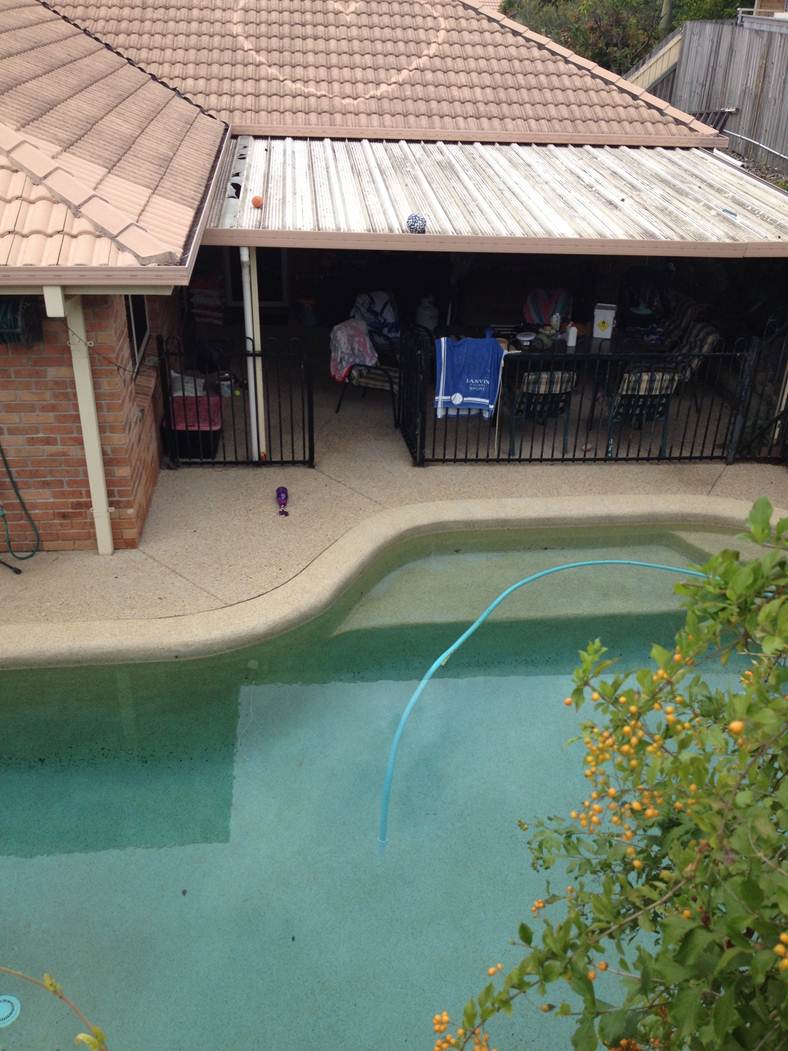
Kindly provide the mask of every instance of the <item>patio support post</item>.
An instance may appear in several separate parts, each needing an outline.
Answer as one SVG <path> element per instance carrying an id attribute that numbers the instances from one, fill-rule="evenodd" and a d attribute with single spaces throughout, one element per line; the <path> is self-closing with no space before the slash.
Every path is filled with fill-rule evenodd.
<path id="1" fill-rule="evenodd" d="M 68 340 L 71 351 L 72 362 L 92 507 L 98 553 L 106 555 L 113 553 L 114 549 L 100 434 L 84 315 L 80 296 L 70 296 L 65 298 L 65 317 L 68 329 Z"/>
<path id="2" fill-rule="evenodd" d="M 246 349 L 247 379 L 251 444 L 251 457 L 254 461 L 267 459 L 263 369 L 262 362 L 261 328 L 256 259 L 256 248 L 241 246 L 239 250 L 241 263 Z"/>

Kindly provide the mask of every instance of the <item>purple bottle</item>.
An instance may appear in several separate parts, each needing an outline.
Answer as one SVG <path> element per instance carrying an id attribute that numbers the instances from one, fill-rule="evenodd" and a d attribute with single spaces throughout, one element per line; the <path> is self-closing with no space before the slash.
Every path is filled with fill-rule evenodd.
<path id="1" fill-rule="evenodd" d="M 279 509 L 279 516 L 287 516 L 290 514 L 286 509 L 288 501 L 288 491 L 286 487 L 282 486 L 276 489 L 276 498 Z"/>

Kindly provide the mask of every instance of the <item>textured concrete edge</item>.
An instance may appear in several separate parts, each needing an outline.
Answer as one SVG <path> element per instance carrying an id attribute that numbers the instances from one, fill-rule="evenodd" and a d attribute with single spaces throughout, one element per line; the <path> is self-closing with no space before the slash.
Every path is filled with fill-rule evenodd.
<path id="1" fill-rule="evenodd" d="M 542 529 L 554 526 L 600 527 L 613 524 L 720 527 L 740 530 L 752 505 L 747 501 L 695 496 L 593 496 L 556 498 L 446 501 L 409 505 L 376 513 L 345 533 L 287 582 L 262 595 L 231 605 L 203 612 L 162 618 L 39 624 L 27 623 L 0 627 L 0 668 L 154 661 L 194 658 L 234 649 L 276 636 L 319 615 L 348 588 L 355 578 L 397 541 L 420 534 L 461 529 Z"/>

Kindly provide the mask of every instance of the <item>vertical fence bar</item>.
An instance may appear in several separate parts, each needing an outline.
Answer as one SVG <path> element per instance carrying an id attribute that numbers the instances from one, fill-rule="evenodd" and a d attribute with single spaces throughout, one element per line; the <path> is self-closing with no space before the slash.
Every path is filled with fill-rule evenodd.
<path id="1" fill-rule="evenodd" d="M 750 407 L 752 385 L 760 354 L 761 343 L 759 338 L 753 337 L 744 359 L 739 397 L 737 402 L 729 447 L 726 452 L 726 463 L 731 464 L 735 462 L 745 424 Z"/>

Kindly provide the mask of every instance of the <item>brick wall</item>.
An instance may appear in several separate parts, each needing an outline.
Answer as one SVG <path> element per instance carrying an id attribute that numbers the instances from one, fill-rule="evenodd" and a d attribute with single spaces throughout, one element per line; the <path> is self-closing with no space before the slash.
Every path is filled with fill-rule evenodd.
<path id="1" fill-rule="evenodd" d="M 786 11 L 785 0 L 756 0 L 755 9 L 755 14 L 761 14 L 769 12 L 782 12 Z"/>
<path id="2" fill-rule="evenodd" d="M 41 531 L 44 550 L 94 549 L 95 538 L 77 402 L 65 321 L 44 318 L 42 342 L 30 347 L 0 345 L 0 437 L 23 495 Z M 146 364 L 134 375 L 122 296 L 83 297 L 87 335 L 94 344 L 90 351 L 115 547 L 134 547 L 139 542 L 158 473 L 159 456 L 156 364 Z M 6 509 L 16 547 L 27 549 L 31 535 L 4 472 L 0 470 L 0 501 Z M 169 298 L 151 310 L 151 351 L 155 351 L 154 320 L 159 330 L 177 324 L 177 315 Z"/>

